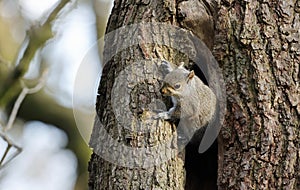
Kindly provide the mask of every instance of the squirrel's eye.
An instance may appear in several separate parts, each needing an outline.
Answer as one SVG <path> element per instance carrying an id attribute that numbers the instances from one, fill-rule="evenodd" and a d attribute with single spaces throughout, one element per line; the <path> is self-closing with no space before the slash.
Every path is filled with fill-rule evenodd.
<path id="1" fill-rule="evenodd" d="M 176 89 L 178 89 L 182 86 L 179 84 L 175 84 L 174 87 Z"/>

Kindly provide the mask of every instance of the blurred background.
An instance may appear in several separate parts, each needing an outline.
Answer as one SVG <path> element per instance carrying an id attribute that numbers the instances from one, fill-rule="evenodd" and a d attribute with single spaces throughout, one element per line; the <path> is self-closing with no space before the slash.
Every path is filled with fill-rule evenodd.
<path id="1" fill-rule="evenodd" d="M 53 37 L 36 52 L 24 76 L 18 81 L 30 88 L 40 83 L 41 77 L 45 82 L 42 89 L 35 93 L 26 95 L 25 99 L 21 102 L 17 115 L 10 130 L 3 131 L 7 125 L 14 109 L 14 105 L 18 100 L 19 91 L 13 91 L 14 98 L 10 101 L 4 101 L 0 94 L 0 129 L 2 135 L 0 139 L 0 189 L 7 190 L 79 190 L 88 189 L 88 163 L 91 152 L 87 145 L 91 133 L 95 111 L 95 104 L 97 89 L 101 74 L 101 47 L 98 42 L 103 36 L 108 18 L 112 5 L 112 0 L 73 0 L 64 7 L 56 20 L 52 24 Z M 18 65 L 18 61 L 23 56 L 29 29 L 42 24 L 60 0 L 0 0 L 0 92 L 5 93 L 10 87 L 6 81 Z M 16 146 L 21 147 L 22 151 L 19 154 L 17 148 L 7 149 L 8 143 L 3 134 L 11 140 Z M 42 76 L 41 72 L 47 70 L 47 74 Z M 7 151 L 7 156 L 3 158 Z"/>

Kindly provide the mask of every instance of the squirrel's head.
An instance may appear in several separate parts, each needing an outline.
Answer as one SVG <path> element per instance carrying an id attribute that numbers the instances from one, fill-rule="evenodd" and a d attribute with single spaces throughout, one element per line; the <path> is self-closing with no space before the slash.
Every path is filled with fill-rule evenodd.
<path id="1" fill-rule="evenodd" d="M 171 96 L 180 97 L 182 94 L 187 93 L 188 93 L 189 88 L 187 88 L 191 83 L 194 77 L 195 76 L 194 71 L 189 71 L 183 67 L 183 64 L 182 64 L 176 68 L 168 73 L 165 77 L 164 80 L 164 84 L 161 90 L 161 93 L 166 96 Z"/>

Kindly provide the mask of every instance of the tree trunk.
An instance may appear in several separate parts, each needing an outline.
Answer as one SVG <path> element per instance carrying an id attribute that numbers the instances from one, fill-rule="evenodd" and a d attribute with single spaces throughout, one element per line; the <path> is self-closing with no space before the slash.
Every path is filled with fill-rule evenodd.
<path id="1" fill-rule="evenodd" d="M 166 1 L 141 1 L 137 0 L 127 1 L 116 0 L 109 20 L 106 32 L 104 54 L 104 66 L 99 88 L 96 107 L 97 115 L 90 144 L 94 150 L 89 166 L 90 176 L 89 187 L 96 190 L 137 189 L 198 189 L 199 179 L 192 176 L 205 176 L 209 173 L 214 174 L 208 185 L 199 184 L 204 187 L 209 186 L 216 187 L 216 177 L 217 165 L 216 144 L 209 155 L 213 155 L 213 159 L 209 158 L 214 168 L 210 172 L 206 172 L 201 166 L 199 171 L 188 172 L 194 170 L 192 161 L 199 169 L 199 161 L 202 157 L 194 159 L 190 157 L 199 149 L 192 146 L 187 150 L 194 152 L 187 157 L 191 161 L 188 165 L 184 166 L 185 156 L 184 151 L 179 150 L 177 146 L 176 129 L 174 122 L 162 121 L 148 122 L 147 118 L 151 117 L 154 113 L 148 110 L 162 109 L 161 103 L 166 103 L 168 107 L 172 107 L 170 101 L 162 97 L 159 91 L 162 81 L 162 74 L 159 70 L 159 60 L 167 60 L 177 65 L 181 62 L 185 62 L 188 66 L 191 59 L 199 59 L 197 46 L 192 40 L 194 35 L 204 41 L 208 47 L 212 47 L 214 34 L 212 14 L 215 12 L 212 1 L 203 2 L 195 1 L 184 2 Z M 185 168 L 189 177 L 185 188 Z M 178 26 L 189 29 L 182 32 Z M 148 126 L 146 131 L 140 130 L 143 126 Z M 202 184 L 207 180 L 200 180 Z M 147 23 L 160 23 L 149 25 Z"/>
<path id="2" fill-rule="evenodd" d="M 227 109 L 226 119 L 221 132 L 223 142 L 219 144 L 219 156 L 218 185 L 220 189 L 300 189 L 300 139 L 299 129 L 300 95 L 299 81 L 300 39 L 300 1 L 293 0 L 257 1 L 230 1 L 222 0 L 216 27 L 216 42 L 214 53 L 222 68 L 226 79 L 227 103 Z"/>
<path id="3" fill-rule="evenodd" d="M 173 123 L 165 121 L 154 126 L 153 123 L 146 126 L 157 131 L 139 132 L 133 121 L 128 128 L 120 127 L 118 120 L 120 113 L 115 114 L 112 107 L 117 104 L 122 108 L 122 95 L 113 90 L 129 84 L 117 79 L 126 70 L 123 81 L 139 81 L 131 90 L 129 111 L 135 116 L 141 118 L 147 114 L 148 106 L 153 100 L 162 99 L 159 92 L 160 74 L 153 69 L 158 63 L 157 59 L 165 59 L 177 64 L 183 61 L 187 63 L 199 54 L 194 53 L 189 57 L 183 55 L 180 50 L 186 49 L 191 52 L 199 51 L 192 43 L 189 36 L 180 38 L 182 47 L 179 51 L 163 44 L 174 39 L 175 33 L 171 30 L 165 33 L 158 27 L 134 27 L 128 30 L 113 31 L 121 27 L 136 23 L 156 22 L 165 23 L 192 31 L 192 34 L 200 38 L 211 48 L 213 43 L 214 28 L 211 16 L 215 12 L 210 1 L 134 1 L 116 1 L 105 32 L 110 35 L 105 39 L 104 58 L 105 65 L 99 88 L 99 95 L 97 99 L 97 114 L 99 118 L 94 127 L 90 145 L 95 149 L 90 162 L 90 189 L 216 189 L 216 158 L 218 158 L 218 189 L 300 189 L 300 165 L 299 161 L 300 153 L 299 115 L 300 109 L 299 70 L 300 48 L 299 44 L 300 12 L 300 2 L 295 0 L 277 1 L 237 1 L 221 0 L 215 28 L 215 44 L 213 52 L 222 69 L 226 84 L 227 100 L 227 109 L 226 118 L 218 140 L 218 146 L 214 145 L 206 154 L 200 155 L 195 153 L 194 145 L 187 145 L 185 158 L 184 153 L 178 154 L 177 149 L 172 146 L 172 139 L 177 130 Z M 148 161 L 147 153 L 141 154 L 136 150 L 142 147 L 149 150 L 162 142 L 168 142 L 165 149 L 153 149 L 166 157 L 150 157 L 157 154 L 149 154 L 150 160 L 156 160 L 152 163 L 142 162 L 141 158 Z M 128 35 L 133 39 L 156 42 L 155 44 L 128 42 Z M 113 143 L 105 144 L 106 136 L 112 136 L 111 141 L 116 141 L 124 145 L 120 147 Z M 141 68 L 136 64 L 139 60 L 146 60 L 151 65 L 140 62 Z M 122 51 L 115 53 L 127 43 L 135 45 L 125 47 Z M 102 148 L 104 143 L 110 151 L 101 152 Z M 124 158 L 124 151 L 133 159 Z M 129 146 L 135 150 L 126 152 Z M 141 83 L 140 76 L 147 79 Z M 209 183 L 207 184 L 196 182 L 201 180 Z M 142 123 L 147 123 L 147 120 L 140 119 Z M 165 34 L 158 38 L 155 34 Z M 216 157 L 216 148 L 218 148 L 218 157 Z M 128 112 L 122 112 L 125 116 Z"/>

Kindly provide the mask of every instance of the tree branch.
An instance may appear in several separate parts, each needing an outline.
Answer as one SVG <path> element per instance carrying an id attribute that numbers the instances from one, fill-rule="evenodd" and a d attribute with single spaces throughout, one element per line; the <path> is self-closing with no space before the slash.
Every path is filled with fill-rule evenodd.
<path id="1" fill-rule="evenodd" d="M 31 62 L 38 51 L 41 48 L 45 45 L 47 41 L 53 37 L 52 26 L 53 21 L 55 21 L 59 15 L 61 11 L 70 0 L 62 0 L 54 9 L 50 14 L 47 19 L 43 24 L 31 27 L 27 32 L 27 36 L 24 41 L 19 51 L 19 56 L 24 52 L 23 56 L 19 60 L 17 56 L 15 63 L 16 66 L 12 73 L 7 78 L 3 88 L 0 92 L 0 106 L 4 108 L 11 103 L 18 94 L 19 95 L 15 103 L 6 126 L 0 125 L 0 136 L 3 140 L 7 142 L 7 146 L 4 153 L 0 159 L 0 169 L 18 155 L 22 150 L 19 146 L 15 145 L 13 141 L 7 136 L 7 131 L 12 128 L 14 122 L 18 112 L 21 104 L 28 93 L 29 94 L 35 93 L 38 91 L 44 86 L 46 77 L 47 70 L 43 71 L 42 75 L 38 84 L 34 87 L 30 88 L 25 85 L 24 81 L 20 80 L 24 76 L 28 69 Z M 12 147 L 16 148 L 17 152 L 8 159 L 5 164 L 3 164 L 9 152 Z M 5 62 L 0 56 L 0 63 Z M 25 47 L 25 51 L 21 50 Z"/>
<path id="2" fill-rule="evenodd" d="M 48 17 L 44 24 L 36 26 L 32 26 L 27 32 L 27 36 L 23 43 L 22 47 L 27 46 L 26 47 L 24 53 L 21 59 L 16 58 L 15 65 L 17 65 L 13 72 L 10 75 L 6 81 L 4 88 L 0 92 L 0 106 L 5 106 L 5 103 L 9 104 L 20 91 L 21 90 L 21 86 L 18 79 L 22 78 L 27 71 L 32 60 L 36 54 L 39 49 L 44 46 L 47 41 L 53 37 L 53 34 L 51 26 L 53 21 L 56 19 L 61 11 L 70 0 L 62 0 L 56 7 Z M 19 54 L 23 53 L 20 49 Z"/>

